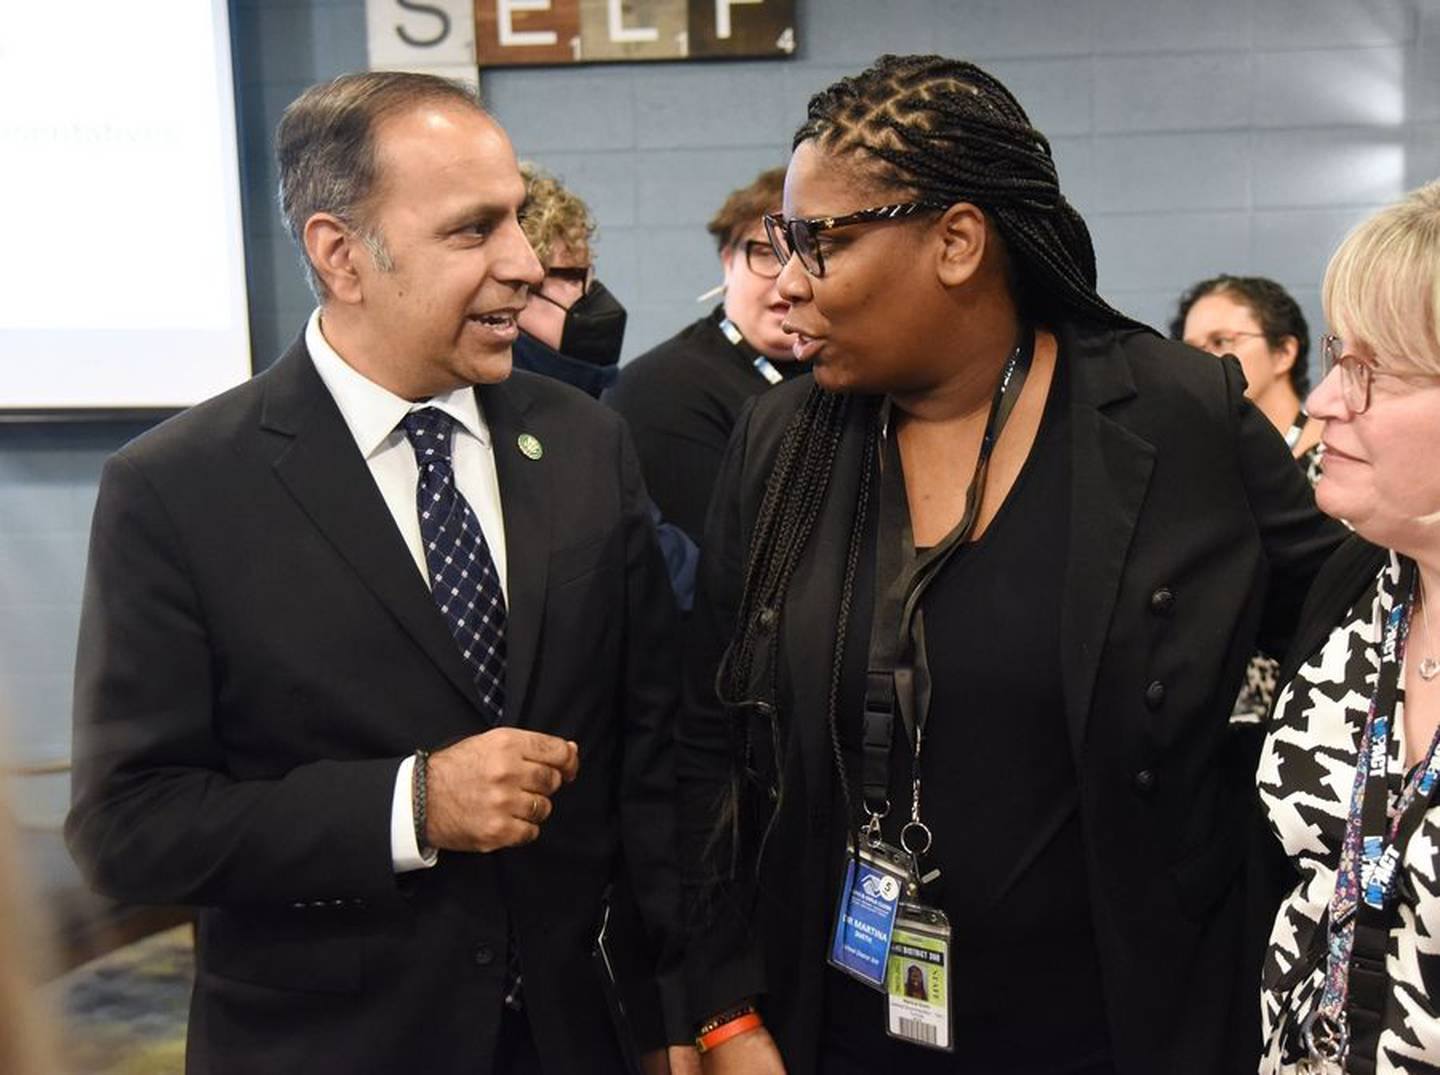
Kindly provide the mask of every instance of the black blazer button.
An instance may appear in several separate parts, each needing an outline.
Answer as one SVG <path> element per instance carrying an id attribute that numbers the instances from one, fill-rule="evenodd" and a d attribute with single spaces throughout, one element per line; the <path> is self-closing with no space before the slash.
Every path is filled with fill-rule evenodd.
<path id="1" fill-rule="evenodd" d="M 494 961 L 494 951 L 490 946 L 482 944 L 476 948 L 474 955 L 475 963 L 480 966 L 490 966 Z"/>
<path id="2" fill-rule="evenodd" d="M 1133 785 L 1136 791 L 1143 793 L 1148 793 L 1153 790 L 1155 783 L 1155 775 L 1152 770 L 1144 769 L 1136 773 L 1133 779 Z"/>
<path id="3" fill-rule="evenodd" d="M 1173 591 L 1167 587 L 1162 586 L 1154 591 L 1150 597 L 1150 608 L 1153 613 L 1159 616 L 1169 616 L 1173 609 L 1175 601 L 1175 597 Z"/>
<path id="4" fill-rule="evenodd" d="M 1146 705 L 1153 711 L 1160 709 L 1164 702 L 1166 694 L 1166 686 L 1158 680 L 1150 683 L 1146 689 L 1145 698 Z"/>

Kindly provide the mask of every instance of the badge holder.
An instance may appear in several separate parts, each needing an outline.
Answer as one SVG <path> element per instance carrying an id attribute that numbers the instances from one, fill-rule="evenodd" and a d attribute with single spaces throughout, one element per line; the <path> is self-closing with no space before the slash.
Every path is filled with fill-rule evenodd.
<path id="1" fill-rule="evenodd" d="M 847 865 L 840 891 L 828 961 L 830 965 L 872 988 L 884 992 L 886 988 L 886 971 L 896 919 L 902 896 L 913 883 L 910 855 L 883 842 L 880 836 L 880 815 L 873 814 L 864 832 L 862 845 L 857 849 L 853 841 L 847 843 Z"/>
<path id="2" fill-rule="evenodd" d="M 887 968 L 887 1035 L 908 1043 L 948 1052 L 953 1051 L 953 1017 L 948 985 L 951 933 L 949 921 L 943 911 L 906 900 L 901 903 L 893 929 Z"/>

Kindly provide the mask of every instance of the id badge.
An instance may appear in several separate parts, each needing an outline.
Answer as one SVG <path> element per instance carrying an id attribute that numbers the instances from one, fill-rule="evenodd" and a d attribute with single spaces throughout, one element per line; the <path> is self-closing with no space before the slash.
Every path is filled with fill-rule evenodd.
<path id="1" fill-rule="evenodd" d="M 951 929 L 946 915 L 939 910 L 907 902 L 901 905 L 893 926 L 887 969 L 887 1035 L 926 1048 L 953 1051 L 953 1019 L 948 986 Z"/>
<path id="2" fill-rule="evenodd" d="M 884 991 L 887 958 L 891 947 L 891 937 L 901 897 L 910 878 L 910 856 L 882 844 L 862 848 L 856 855 L 852 846 L 847 855 L 846 871 L 840 890 L 829 962 L 834 967 L 877 990 Z"/>

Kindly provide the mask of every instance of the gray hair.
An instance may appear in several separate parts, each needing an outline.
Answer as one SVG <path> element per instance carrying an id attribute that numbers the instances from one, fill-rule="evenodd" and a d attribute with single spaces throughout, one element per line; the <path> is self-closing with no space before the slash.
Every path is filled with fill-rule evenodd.
<path id="1" fill-rule="evenodd" d="M 310 217 L 321 212 L 332 214 L 354 230 L 383 272 L 394 267 L 381 233 L 366 220 L 364 207 L 375 186 L 377 175 L 374 132 L 381 118 L 427 102 L 457 104 L 485 114 L 473 89 L 460 83 L 420 73 L 377 71 L 345 75 L 308 89 L 285 109 L 276 131 L 276 156 L 279 174 L 278 203 L 289 232 L 299 246 L 311 290 L 320 302 L 327 297 L 326 288 L 304 248 L 303 229 Z"/>

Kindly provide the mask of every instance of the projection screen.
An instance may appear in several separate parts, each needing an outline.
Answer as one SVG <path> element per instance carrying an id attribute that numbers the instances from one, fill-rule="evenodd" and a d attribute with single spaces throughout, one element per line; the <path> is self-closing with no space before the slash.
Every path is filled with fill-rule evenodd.
<path id="1" fill-rule="evenodd" d="M 142 4 L 118 4 L 111 0 L 74 0 L 64 5 L 10 4 L 0 48 L 0 338 L 0 411 L 161 410 L 188 405 L 244 380 L 251 374 L 228 15 L 225 0 L 147 0 Z"/>

